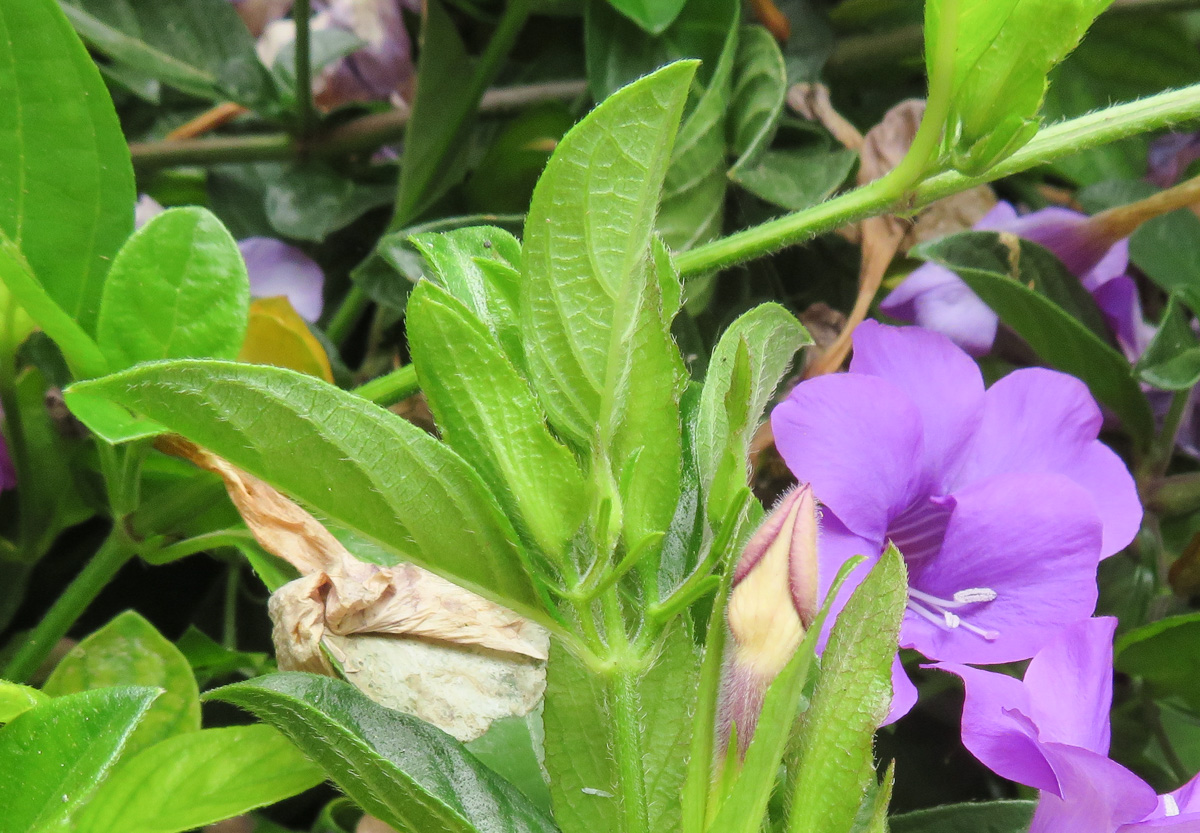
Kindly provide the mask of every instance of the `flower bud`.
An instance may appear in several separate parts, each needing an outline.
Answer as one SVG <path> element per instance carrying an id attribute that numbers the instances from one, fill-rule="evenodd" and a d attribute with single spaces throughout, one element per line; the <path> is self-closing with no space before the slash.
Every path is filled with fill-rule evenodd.
<path id="1" fill-rule="evenodd" d="M 734 723 L 742 752 L 751 739 L 766 689 L 793 656 L 815 616 L 818 605 L 817 562 L 817 510 L 811 487 L 805 484 L 784 496 L 749 542 L 736 565 L 726 612 L 730 638 L 727 644 L 722 682 L 720 711 L 721 737 L 726 740 Z"/>

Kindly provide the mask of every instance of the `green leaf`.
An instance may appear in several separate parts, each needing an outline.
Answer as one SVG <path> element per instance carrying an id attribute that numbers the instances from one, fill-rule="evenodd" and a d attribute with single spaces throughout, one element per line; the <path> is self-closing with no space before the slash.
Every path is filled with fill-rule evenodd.
<path id="1" fill-rule="evenodd" d="M 71 815 L 88 799 L 119 756 L 133 730 L 158 693 L 154 689 L 128 686 L 77 693 L 51 700 L 25 712 L 0 729 L 0 758 L 5 764 L 0 770 L 0 806 L 4 810 L 0 823 L 2 833 L 35 833 L 62 829 Z"/>
<path id="2" fill-rule="evenodd" d="M 764 151 L 753 166 L 736 165 L 729 173 L 730 179 L 759 198 L 789 211 L 798 211 L 812 206 L 826 199 L 846 181 L 858 158 L 854 151 L 814 148 L 790 148 Z"/>
<path id="3" fill-rule="evenodd" d="M 44 692 L 53 697 L 114 686 L 134 684 L 164 689 L 164 693 L 152 704 L 126 745 L 126 752 L 131 754 L 172 736 L 199 730 L 201 720 L 198 688 L 188 662 L 175 646 L 167 640 L 147 621 L 134 611 L 126 611 L 80 642 L 59 663 L 43 687 Z"/>
<path id="4" fill-rule="evenodd" d="M 1179 295 L 1193 310 L 1200 309 L 1200 219 L 1189 209 L 1183 209 L 1146 221 L 1130 237 L 1130 258 L 1152 281 L 1167 292 Z"/>
<path id="5" fill-rule="evenodd" d="M 1141 14 L 1101 15 L 1082 43 L 1051 75 L 1043 112 L 1046 122 L 1064 121 L 1117 103 L 1138 99 L 1165 89 L 1180 88 L 1200 81 L 1200 55 L 1176 15 Z M 1054 170 L 1082 186 L 1110 179 L 1137 179 L 1145 174 L 1149 137 L 1141 135 L 1078 153 L 1051 164 Z"/>
<path id="6" fill-rule="evenodd" d="M 494 721 L 484 735 L 466 744 L 466 749 L 483 763 L 515 786 L 540 809 L 548 815 L 551 811 L 551 799 L 541 763 L 544 735 L 541 718 L 541 709 L 537 708 L 524 717 L 509 717 Z"/>
<path id="7" fill-rule="evenodd" d="M 783 306 L 770 303 L 757 306 L 741 316 L 726 330 L 714 350 L 703 389 L 695 433 L 695 447 L 709 525 L 716 526 L 726 516 L 737 493 L 747 485 L 746 467 L 750 440 L 758 427 L 768 400 L 790 367 L 798 350 L 813 342 L 804 328 Z"/>
<path id="8" fill-rule="evenodd" d="M 1002 800 L 996 801 L 948 805 L 911 812 L 890 817 L 889 824 L 892 833 L 982 833 L 1024 833 L 1028 828 L 1036 805 L 1035 801 Z"/>
<path id="9" fill-rule="evenodd" d="M 738 42 L 737 5 L 731 2 L 728 6 L 728 35 L 711 79 L 683 122 L 673 149 L 671 161 L 666 174 L 656 226 L 663 239 L 673 251 L 682 251 L 717 237 L 722 231 L 727 185 L 725 132 L 731 100 L 733 63 Z"/>
<path id="10" fill-rule="evenodd" d="M 278 368 L 199 360 L 186 360 L 141 366 L 100 380 L 76 385 L 71 389 L 111 401 L 151 418 L 316 509 L 320 514 L 370 540 L 482 594 L 534 617 L 541 616 L 513 531 L 478 475 L 451 449 L 406 420 L 355 395 L 306 375 Z"/>
<path id="11" fill-rule="evenodd" d="M 439 0 L 430 0 L 426 4 L 420 43 L 416 90 L 410 118 L 405 130 L 405 141 L 395 208 L 390 229 L 396 230 L 408 225 L 462 177 L 465 166 L 455 163 L 462 151 L 466 130 L 480 102 L 466 95 L 472 83 L 472 62 L 452 20 Z"/>
<path id="12" fill-rule="evenodd" d="M 433 278 L 452 295 L 468 307 L 503 348 L 510 361 L 520 370 L 525 366 L 518 311 L 520 278 L 521 244 L 509 232 L 494 226 L 472 226 L 440 233 L 420 233 L 409 238 L 430 266 Z"/>
<path id="13" fill-rule="evenodd" d="M 10 196 L 0 203 L 0 230 L 20 249 L 49 300 L 53 300 L 86 334 L 94 333 L 103 283 L 111 259 L 132 229 L 135 192 L 129 152 L 106 88 L 92 60 L 54 0 L 29 0 L 0 7 L 0 192 Z M 29 298 L 10 284 L 10 289 L 39 324 L 48 313 L 30 307 Z M 84 350 L 85 345 L 63 344 L 64 351 Z"/>
<path id="14" fill-rule="evenodd" d="M 134 0 L 63 0 L 63 10 L 86 43 L 123 67 L 158 80 L 185 93 L 214 101 L 232 100 L 255 109 L 270 103 L 274 92 L 267 72 L 257 59 L 254 40 L 232 6 L 225 0 L 157 0 L 151 4 Z"/>
<path id="15" fill-rule="evenodd" d="M 587 508 L 582 475 L 572 453 L 552 436 L 529 387 L 481 321 L 466 305 L 444 290 L 425 280 L 412 292 L 407 313 L 409 343 L 418 378 L 446 442 L 473 464 L 519 527 L 526 530 L 541 549 L 562 564 L 569 543 L 583 521 Z"/>
<path id="16" fill-rule="evenodd" d="M 103 290 L 96 338 L 112 367 L 122 369 L 144 361 L 185 358 L 236 358 L 245 336 L 249 305 L 249 279 L 236 243 L 215 215 L 202 208 L 175 208 L 158 215 L 129 239 L 116 256 Z"/>
<path id="17" fill-rule="evenodd" d="M 57 344 L 74 375 L 86 377 L 103 375 L 109 371 L 107 361 L 94 340 L 47 292 L 34 276 L 25 257 L 17 245 L 0 229 L 0 277 L 11 297 L 11 301 L 20 305 L 28 315 Z"/>
<path id="18" fill-rule="evenodd" d="M 554 641 L 547 670 L 547 687 L 544 713 L 546 766 L 557 824 L 566 833 L 617 833 L 624 832 L 616 755 L 619 728 L 614 719 L 616 688 L 623 685 L 636 702 L 640 723 L 630 740 L 638 746 L 646 798 L 647 831 L 676 831 L 680 823 L 680 799 L 691 732 L 690 704 L 694 702 L 699 663 L 698 649 L 681 624 L 669 630 L 653 664 L 634 680 L 621 680 L 614 674 L 594 673 Z"/>
<path id="19" fill-rule="evenodd" d="M 946 132 L 954 165 L 964 171 L 981 172 L 1014 151 L 1030 139 L 1036 130 L 1050 70 L 1077 46 L 1094 19 L 1113 0 L 961 0 L 951 90 L 952 102 Z M 942 21 L 943 0 L 932 0 L 926 6 L 926 61 L 930 78 L 934 73 L 934 57 Z"/>
<path id="20" fill-rule="evenodd" d="M 902 556 L 892 544 L 854 592 L 839 614 L 822 657 L 822 666 L 800 738 L 799 764 L 789 826 L 792 833 L 841 833 L 850 829 L 867 789 L 875 780 L 873 745 L 875 731 L 888 713 L 892 696 L 891 667 L 896 655 L 899 629 L 907 598 L 907 574 Z"/>
<path id="21" fill-rule="evenodd" d="M 1021 240 L 1018 248 L 1011 248 L 1000 235 L 988 232 L 964 232 L 916 247 L 910 254 L 937 263 L 954 272 L 1009 326 L 1018 333 L 1041 358 L 1057 369 L 1078 377 L 1087 384 L 1096 398 L 1114 411 L 1137 442 L 1146 444 L 1154 431 L 1150 409 L 1128 362 L 1120 353 L 1046 296 L 1026 285 L 1039 279 L 1036 270 L 1054 262 L 1053 258 L 1041 253 L 1035 244 Z"/>
<path id="22" fill-rule="evenodd" d="M 1160 389 L 1178 391 L 1188 390 L 1200 381 L 1200 341 L 1191 327 L 1191 314 L 1177 296 L 1171 296 L 1153 339 L 1137 362 L 1136 370 L 1140 379 Z"/>
<path id="23" fill-rule="evenodd" d="M 525 227 L 520 308 L 531 381 L 558 432 L 580 447 L 589 446 L 602 412 L 601 396 L 616 380 L 608 375 L 613 352 L 621 350 L 621 334 L 614 331 L 615 306 L 638 271 L 646 269 L 656 208 L 675 133 L 695 64 L 677 63 L 632 84 L 605 101 L 563 138 L 536 188 Z"/>
<path id="24" fill-rule="evenodd" d="M 330 234 L 347 226 L 372 209 L 390 204 L 395 196 L 394 187 L 381 184 L 365 184 L 357 182 L 326 164 L 310 161 L 302 164 L 293 164 L 283 168 L 266 185 L 264 206 L 267 218 L 274 230 L 284 237 L 317 242 L 325 240 Z"/>
<path id="25" fill-rule="evenodd" d="M 207 729 L 161 741 L 134 756 L 124 758 L 76 818 L 73 829 L 79 833 L 178 833 L 202 827 L 296 795 L 324 781 L 324 773 L 272 727 L 260 724 L 227 728 Z"/>
<path id="26" fill-rule="evenodd" d="M 1200 710 L 1200 696 L 1194 684 L 1197 675 L 1200 671 L 1200 613 L 1189 613 L 1160 620 L 1132 630 L 1119 638 L 1115 647 L 1114 666 L 1118 671 L 1144 679 L 1159 696 L 1175 695 L 1183 697 L 1194 709 Z"/>
<path id="27" fill-rule="evenodd" d="M 680 13 L 687 0 L 607 0 L 612 6 L 647 32 L 656 35 L 667 29 Z"/>
<path id="28" fill-rule="evenodd" d="M 554 833 L 555 825 L 513 786 L 496 776 L 447 734 L 411 716 L 379 706 L 346 682 L 309 674 L 284 672 L 221 688 L 205 696 L 243 707 L 280 730 L 367 812 L 401 830 L 448 833 Z"/>
<path id="29" fill-rule="evenodd" d="M 233 650 L 218 643 L 192 625 L 175 643 L 180 652 L 187 660 L 199 685 L 203 687 L 212 680 L 232 675 L 255 676 L 262 674 L 273 667 L 273 662 L 267 653 L 247 652 Z"/>
<path id="30" fill-rule="evenodd" d="M 729 144 L 733 154 L 738 158 L 734 170 L 754 165 L 763 151 L 770 145 L 778 127 L 788 86 L 785 63 L 777 41 L 763 26 L 748 26 L 742 28 L 735 64 L 735 80 L 731 99 L 733 106 L 729 126 Z"/>
<path id="31" fill-rule="evenodd" d="M 8 723 L 21 714 L 47 701 L 49 697 L 38 690 L 34 688 L 16 683 L 0 680 L 0 724 Z"/>

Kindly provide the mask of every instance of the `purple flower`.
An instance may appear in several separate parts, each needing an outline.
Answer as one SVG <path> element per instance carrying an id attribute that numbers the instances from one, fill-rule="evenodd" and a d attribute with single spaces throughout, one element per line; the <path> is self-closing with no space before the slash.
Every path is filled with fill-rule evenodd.
<path id="1" fill-rule="evenodd" d="M 324 275 L 320 266 L 299 249 L 275 239 L 264 237 L 251 237 L 239 241 L 238 245 L 246 264 L 249 276 L 251 294 L 256 297 L 286 296 L 298 314 L 307 321 L 314 322 L 320 317 L 323 307 L 323 291 Z"/>
<path id="2" fill-rule="evenodd" d="M 819 574 L 822 598 L 841 564 L 857 553 L 869 559 L 846 584 L 852 587 L 891 539 L 904 555 L 909 572 L 909 599 L 899 644 L 938 660 L 987 664 L 1028 658 L 1044 645 L 1049 634 L 1092 615 L 1097 595 L 1097 562 L 1127 546 L 1138 529 L 1142 513 L 1133 480 L 1119 457 L 1097 440 L 1102 415 L 1086 387 L 1075 378 L 1042 368 L 1018 369 L 986 390 L 976 363 L 945 336 L 917 328 L 895 328 L 868 321 L 857 327 L 850 371 L 801 382 L 771 416 L 778 450 L 797 478 L 810 484 L 824 508 Z M 915 690 L 900 670 L 894 681 L 893 717 L 903 714 L 915 699 Z"/>
<path id="3" fill-rule="evenodd" d="M 1020 217 L 1012 205 L 1001 201 L 973 228 L 1009 232 L 1041 245 L 1053 252 L 1093 295 L 1122 348 L 1137 355 L 1145 348 L 1146 334 L 1135 284 L 1126 273 L 1129 265 L 1128 240 L 1110 240 L 1101 224 L 1092 223 L 1087 215 L 1061 208 L 1048 208 Z M 929 263 L 917 268 L 881 302 L 881 309 L 889 315 L 943 333 L 974 355 L 983 355 L 992 348 L 999 318 L 958 276 L 940 265 Z"/>
<path id="4" fill-rule="evenodd" d="M 1113 618 L 1097 618 L 1073 624 L 1039 651 L 1030 662 L 1023 681 L 1001 674 L 949 663 L 934 665 L 963 679 L 967 691 L 962 720 L 963 743 L 974 756 L 999 775 L 1042 791 L 1030 833 L 1132 833 L 1137 830 L 1169 829 L 1178 833 L 1200 831 L 1200 777 L 1174 792 L 1160 797 L 1139 777 L 1107 757 L 1110 738 L 1112 639 L 1116 624 Z"/>
<path id="5" fill-rule="evenodd" d="M 17 487 L 17 475 L 14 464 L 9 453 L 6 437 L 0 433 L 0 492 Z M 3 411 L 0 409 L 0 418 L 3 418 Z"/>
<path id="6" fill-rule="evenodd" d="M 1200 131 L 1189 133 L 1168 133 L 1155 140 L 1150 146 L 1147 159 L 1148 167 L 1147 180 L 1163 188 L 1169 187 L 1179 181 L 1191 163 L 1200 158 Z"/>

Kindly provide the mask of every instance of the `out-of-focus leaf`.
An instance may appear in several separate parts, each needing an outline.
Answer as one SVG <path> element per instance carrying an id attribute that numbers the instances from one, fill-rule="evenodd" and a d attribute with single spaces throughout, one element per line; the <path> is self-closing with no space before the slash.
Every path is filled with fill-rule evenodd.
<path id="1" fill-rule="evenodd" d="M 19 715 L 47 701 L 49 697 L 37 689 L 27 686 L 7 681 L 0 681 L 0 724 L 9 723 Z"/>
<path id="2" fill-rule="evenodd" d="M 625 347 L 613 332 L 619 299 L 626 295 L 637 274 L 648 267 L 653 221 L 673 141 L 695 64 L 681 61 L 639 81 L 608 98 L 564 137 L 536 188 L 525 227 L 520 305 L 530 379 L 556 430 L 580 448 L 591 445 L 601 417 L 603 391 L 614 389 L 619 380 L 610 377 L 611 354 Z M 607 188 L 595 188 L 592 183 L 603 172 Z"/>
<path id="3" fill-rule="evenodd" d="M 808 333 L 789 311 L 776 304 L 762 304 L 742 315 L 725 331 L 713 353 L 703 389 L 694 437 L 698 464 L 707 517 L 711 526 L 719 525 L 728 513 L 735 497 L 747 484 L 748 447 L 768 401 L 801 348 L 812 343 Z"/>
<path id="4" fill-rule="evenodd" d="M 791 833 L 840 833 L 851 828 L 864 794 L 863 789 L 875 780 L 873 748 L 874 733 L 888 713 L 892 697 L 891 668 L 896 654 L 899 629 L 907 598 L 907 577 L 904 562 L 898 550 L 891 545 L 851 596 L 837 618 L 822 657 L 822 665 L 800 739 L 798 766 L 789 825 Z"/>
<path id="5" fill-rule="evenodd" d="M 268 104 L 274 93 L 268 74 L 257 58 L 254 40 L 232 6 L 225 0 L 157 0 L 151 4 L 134 0 L 63 0 L 63 7 L 72 24 L 89 45 L 120 64 L 189 94 L 215 101 L 233 100 L 255 109 Z"/>
<path id="6" fill-rule="evenodd" d="M 409 302 L 407 317 L 409 344 L 420 382 L 447 443 L 472 462 L 509 513 L 541 549 L 561 563 L 587 511 L 582 473 L 571 452 L 553 437 L 527 383 L 509 361 L 482 321 L 461 301 L 428 281 L 417 285 Z"/>
<path id="7" fill-rule="evenodd" d="M 1161 389 L 1180 391 L 1189 389 L 1200 380 L 1200 341 L 1191 327 L 1191 315 L 1176 296 L 1171 296 L 1153 339 L 1139 359 L 1136 367 L 1139 377 L 1145 382 Z"/>
<path id="8" fill-rule="evenodd" d="M 1024 833 L 1028 828 L 1036 805 L 1036 801 L 1018 800 L 995 801 L 947 805 L 893 816 L 888 820 L 892 833 L 970 833 Z"/>
<path id="9" fill-rule="evenodd" d="M 952 101 L 946 132 L 954 165 L 964 171 L 979 172 L 1015 151 L 1032 137 L 1038 126 L 1038 115 L 1045 93 L 1049 71 L 1077 46 L 1094 19 L 1113 0 L 964 0 L 960 5 L 951 93 Z M 942 24 L 942 0 L 931 0 L 926 6 L 926 60 L 930 78 L 934 73 L 934 57 Z"/>
<path id="10" fill-rule="evenodd" d="M 221 645 L 193 626 L 189 627 L 175 645 L 189 663 L 199 685 L 204 686 L 211 680 L 235 674 L 254 676 L 264 673 L 273 665 L 270 657 L 264 653 L 236 651 Z"/>
<path id="11" fill-rule="evenodd" d="M 554 833 L 555 825 L 513 786 L 494 774 L 446 734 L 413 717 L 381 707 L 344 681 L 308 674 L 286 672 L 224 687 L 205 696 L 239 705 L 280 730 L 366 811 L 400 830 L 418 830 L 422 833 Z"/>
<path id="12" fill-rule="evenodd" d="M 428 0 L 424 6 L 425 11 L 417 73 L 417 82 L 411 117 L 407 125 L 395 209 L 390 229 L 396 230 L 411 224 L 427 207 L 456 183 L 463 173 L 464 166 L 456 164 L 463 148 L 464 136 L 479 102 L 465 95 L 471 86 L 472 62 L 452 20 L 439 0 Z"/>
<path id="13" fill-rule="evenodd" d="M 134 611 L 126 611 L 79 643 L 59 663 L 43 687 L 45 693 L 55 697 L 78 692 L 132 684 L 163 688 L 164 692 L 150 707 L 136 730 L 126 743 L 126 752 L 132 754 L 171 736 L 200 730 L 200 706 L 198 689 L 189 664 L 176 647 L 162 636 L 151 624 Z"/>
<path id="14" fill-rule="evenodd" d="M 685 5 L 686 0 L 607 0 L 612 6 L 647 32 L 656 35 L 660 34 L 671 25 Z"/>
<path id="15" fill-rule="evenodd" d="M 753 166 L 762 152 L 769 146 L 778 126 L 787 90 L 786 68 L 778 43 L 766 29 L 760 26 L 747 26 L 741 30 L 735 64 L 733 92 L 731 98 L 733 105 L 729 126 L 729 145 L 734 156 L 739 158 L 734 169 Z"/>
<path id="16" fill-rule="evenodd" d="M 328 356 L 320 343 L 285 296 L 255 299 L 249 306 L 249 320 L 244 339 L 237 357 L 241 362 L 287 368 L 333 383 L 334 379 Z"/>
<path id="17" fill-rule="evenodd" d="M 324 773 L 274 728 L 259 724 L 226 728 L 207 729 L 167 739 L 122 760 L 76 818 L 72 829 L 78 833 L 178 833 L 191 830 L 291 797 L 324 781 Z"/>
<path id="18" fill-rule="evenodd" d="M 853 151 L 810 148 L 766 150 L 752 166 L 735 166 L 729 174 L 733 181 L 761 199 L 790 211 L 796 211 L 812 206 L 826 199 L 846 181 L 858 157 Z"/>
<path id="19" fill-rule="evenodd" d="M 99 380 L 74 386 L 73 390 L 110 400 L 154 420 L 305 503 L 329 519 L 483 595 L 536 618 L 540 611 L 512 529 L 480 478 L 455 452 L 411 423 L 355 395 L 296 372 L 278 368 L 199 360 L 187 360 L 147 365 Z"/>
<path id="20" fill-rule="evenodd" d="M 87 334 L 94 334 L 103 284 L 111 259 L 133 228 L 134 183 L 128 148 L 105 86 L 90 56 L 78 40 L 55 0 L 28 0 L 0 7 L 0 121 L 6 126 L 0 133 L 0 192 L 9 196 L 0 202 L 0 230 L 25 255 L 33 283 Z M 5 282 L 33 318 L 57 341 L 62 328 L 47 324 L 48 312 L 36 308 L 27 292 L 18 291 L 5 274 Z M 83 348 L 71 339 L 62 347 L 69 354 Z"/>
<path id="21" fill-rule="evenodd" d="M 542 771 L 544 736 L 540 708 L 523 717 L 510 717 L 495 721 L 484 735 L 466 744 L 466 749 L 483 763 L 515 786 L 540 809 L 548 815 L 551 811 L 551 802 L 548 785 Z"/>
<path id="22" fill-rule="evenodd" d="M 585 10 L 585 40 L 588 83 L 594 100 L 603 101 L 619 89 L 673 61 L 691 58 L 699 59 L 701 63 L 694 79 L 701 89 L 710 88 L 732 24 L 730 0 L 689 0 L 673 24 L 659 36 L 652 36 L 615 11 L 607 0 L 588 0 Z"/>
<path id="23" fill-rule="evenodd" d="M 568 109 L 563 104 L 551 104 L 529 109 L 507 124 L 486 152 L 465 184 L 465 190 L 470 210 L 512 213 L 524 212 L 528 206 L 536 182 L 557 142 L 575 121 Z"/>
<path id="24" fill-rule="evenodd" d="M 1100 109 L 1115 103 L 1137 99 L 1166 89 L 1179 88 L 1200 81 L 1200 57 L 1187 33 L 1174 15 L 1138 15 L 1100 16 L 1077 50 L 1052 72 L 1043 112 L 1047 122 L 1060 121 Z M 1136 179 L 1146 172 L 1148 140 L 1144 135 L 1080 152 L 1053 163 L 1052 168 L 1082 186 L 1110 179 Z"/>
<path id="25" fill-rule="evenodd" d="M 126 242 L 116 256 L 103 290 L 97 329 L 97 342 L 113 368 L 121 369 L 145 361 L 181 358 L 235 358 L 245 336 L 250 283 L 236 243 L 215 215 L 202 208 L 174 208 L 155 217 Z"/>
<path id="26" fill-rule="evenodd" d="M 1115 647 L 1114 666 L 1118 671 L 1143 678 L 1159 695 L 1179 695 L 1195 709 L 1200 710 L 1200 695 L 1194 683 L 1200 673 L 1200 612 L 1165 618 L 1132 630 L 1119 638 Z"/>
<path id="27" fill-rule="evenodd" d="M 0 799 L 0 832 L 5 833 L 62 830 L 72 814 L 90 797 L 122 751 L 131 733 L 158 693 L 152 688 L 126 686 L 72 694 L 51 700 L 25 712 L 0 729 Z"/>
<path id="28" fill-rule="evenodd" d="M 1038 280 L 1037 273 L 1030 270 L 1030 261 L 1041 267 L 1058 262 L 1051 256 L 1039 253 L 1037 245 L 1021 239 L 1018 248 L 1008 245 L 1001 236 L 990 232 L 964 232 L 916 247 L 910 254 L 937 263 L 954 272 L 1046 361 L 1057 369 L 1076 376 L 1088 384 L 1094 396 L 1120 416 L 1126 428 L 1138 443 L 1148 442 L 1153 432 L 1153 420 L 1148 403 L 1125 357 L 1048 297 L 1027 285 Z"/>
<path id="29" fill-rule="evenodd" d="M 1146 221 L 1132 235 L 1130 241 L 1130 255 L 1135 264 L 1156 284 L 1169 293 L 1176 294 L 1194 310 L 1200 309 L 1200 219 L 1188 209 L 1183 209 Z"/>
<path id="30" fill-rule="evenodd" d="M 691 725 L 688 707 L 694 697 L 699 664 L 698 649 L 681 625 L 676 625 L 668 634 L 654 664 L 637 681 L 624 681 L 591 672 L 555 642 L 549 663 L 544 717 L 546 761 L 556 821 L 563 833 L 617 833 L 625 829 L 622 822 L 618 783 L 614 718 L 616 688 L 623 685 L 625 697 L 634 699 L 633 712 L 639 715 L 641 726 L 636 741 L 640 746 L 647 805 L 643 809 L 649 831 L 677 830 L 680 823 L 680 793 L 684 778 Z"/>
<path id="31" fill-rule="evenodd" d="M 284 237 L 320 242 L 330 234 L 348 225 L 370 210 L 389 204 L 394 196 L 394 188 L 386 185 L 361 184 L 323 164 L 311 162 L 288 166 L 266 184 L 264 206 L 267 218 L 274 230 Z"/>

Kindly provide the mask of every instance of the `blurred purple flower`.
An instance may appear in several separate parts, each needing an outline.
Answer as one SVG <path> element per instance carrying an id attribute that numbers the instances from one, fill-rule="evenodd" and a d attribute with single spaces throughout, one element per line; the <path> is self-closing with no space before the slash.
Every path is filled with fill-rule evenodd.
<path id="1" fill-rule="evenodd" d="M 1024 680 L 948 662 L 934 665 L 963 679 L 967 693 L 962 718 L 962 741 L 974 756 L 999 775 L 1042 791 L 1030 833 L 1132 833 L 1137 830 L 1168 829 L 1179 833 L 1200 831 L 1200 778 L 1160 798 L 1151 787 L 1134 774 L 1108 758 L 1112 688 L 1112 639 L 1117 621 L 1110 617 L 1077 622 L 1048 643 L 1030 661 Z"/>
<path id="2" fill-rule="evenodd" d="M 307 321 L 314 322 L 320 317 L 323 307 L 324 274 L 320 266 L 301 250 L 276 239 L 264 237 L 250 237 L 239 241 L 238 245 L 247 268 L 251 295 L 259 298 L 285 296 L 299 315 Z M 135 227 L 139 229 L 166 209 L 149 195 L 142 194 L 135 207 Z"/>
<path id="3" fill-rule="evenodd" d="M 354 101 L 391 101 L 395 103 L 410 97 L 415 77 L 411 41 L 403 21 L 401 0 L 329 0 L 318 5 L 319 10 L 310 21 L 312 31 L 337 29 L 352 34 L 365 44 L 349 55 L 326 66 L 314 80 L 314 91 L 318 104 L 327 110 Z M 258 52 L 263 64 L 271 65 L 283 47 L 294 41 L 295 25 L 292 19 L 271 22 L 259 39 Z"/>
<path id="4" fill-rule="evenodd" d="M 974 226 L 975 230 L 1007 231 L 1051 250 L 1093 295 L 1124 351 L 1138 356 L 1148 340 L 1135 284 L 1128 275 L 1129 253 L 1127 240 L 1112 241 L 1102 226 L 1091 222 L 1087 215 L 1054 206 L 1020 217 L 1010 203 L 1000 202 Z M 927 263 L 915 270 L 881 302 L 881 309 L 889 315 L 944 334 L 975 356 L 988 353 L 995 338 L 999 318 L 957 275 L 937 264 Z"/>
<path id="5" fill-rule="evenodd" d="M 1056 630 L 1091 616 L 1097 596 L 1096 564 L 1131 542 L 1143 515 L 1133 480 L 1119 457 L 1097 440 L 1102 415 L 1084 384 L 1071 376 L 1040 368 L 1018 369 L 986 390 L 976 363 L 945 336 L 922 329 L 888 327 L 868 320 L 856 329 L 850 371 L 801 382 L 771 416 L 778 452 L 801 482 L 809 482 L 824 508 L 819 575 L 822 598 L 841 564 L 856 554 L 869 559 L 846 584 L 853 587 L 891 539 L 904 555 L 909 571 L 909 600 L 899 643 L 934 659 L 970 663 L 999 663 L 1031 657 Z M 904 713 L 915 700 L 915 691 L 897 664 L 892 718 Z"/>
<path id="6" fill-rule="evenodd" d="M 16 487 L 18 482 L 15 467 L 8 450 L 7 441 L 4 435 L 0 432 L 0 492 Z M 3 411 L 0 409 L 0 420 L 3 420 Z"/>
<path id="7" fill-rule="evenodd" d="M 323 307 L 324 274 L 320 266 L 299 249 L 275 239 L 264 237 L 251 237 L 239 241 L 238 245 L 246 264 L 249 276 L 251 294 L 256 297 L 286 296 L 297 313 L 307 321 L 314 322 L 320 317 Z"/>
<path id="8" fill-rule="evenodd" d="M 1147 179 L 1162 188 L 1166 188 L 1178 182 L 1192 162 L 1200 159 L 1200 131 L 1189 133 L 1169 133 L 1155 140 L 1150 146 L 1147 159 L 1148 168 Z"/>

